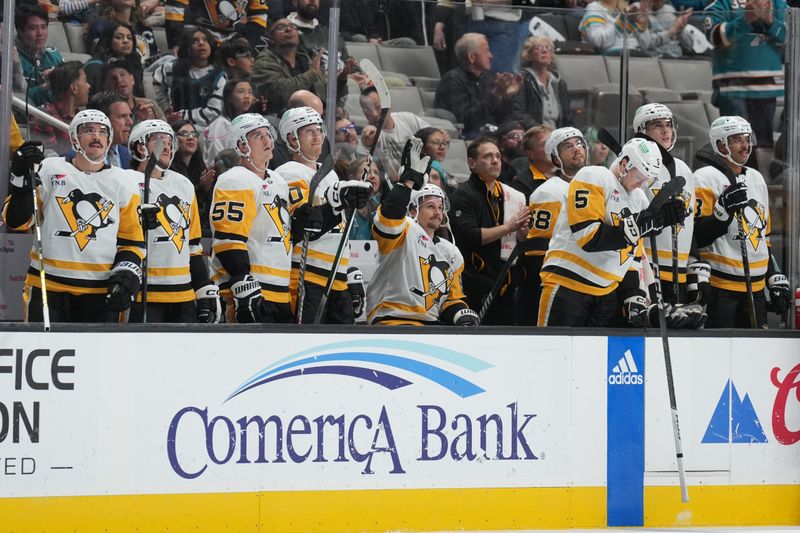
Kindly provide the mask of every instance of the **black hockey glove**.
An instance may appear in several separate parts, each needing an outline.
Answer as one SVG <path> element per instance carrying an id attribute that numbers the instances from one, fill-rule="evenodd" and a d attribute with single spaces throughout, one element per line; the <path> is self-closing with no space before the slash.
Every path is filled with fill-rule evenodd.
<path id="1" fill-rule="evenodd" d="M 710 277 L 711 269 L 709 264 L 697 261 L 688 265 L 687 270 L 687 296 L 688 302 L 704 305 L 708 302 L 710 294 Z"/>
<path id="2" fill-rule="evenodd" d="M 660 232 L 664 226 L 660 222 L 661 218 L 658 212 L 654 212 L 648 209 L 642 211 L 634 214 L 626 206 L 620 213 L 621 220 L 619 227 L 625 241 L 630 246 L 636 246 L 640 238 L 651 234 Z"/>
<path id="3" fill-rule="evenodd" d="M 646 327 L 650 326 L 649 312 L 650 310 L 646 304 L 645 296 L 643 291 L 637 290 L 623 301 L 623 314 L 628 324 L 633 327 Z"/>
<path id="4" fill-rule="evenodd" d="M 422 188 L 427 181 L 431 162 L 431 158 L 427 155 L 423 157 L 422 152 L 424 145 L 423 141 L 415 137 L 406 141 L 401 158 L 399 172 L 399 182 L 404 183 L 407 181 L 413 181 L 413 190 L 418 190 Z"/>
<path id="5" fill-rule="evenodd" d="M 769 277 L 767 281 L 767 285 L 770 297 L 770 303 L 769 307 L 772 312 L 780 314 L 788 308 L 791 295 L 790 285 L 787 277 L 783 274 L 777 273 Z"/>
<path id="6" fill-rule="evenodd" d="M 703 326 L 707 318 L 704 306 L 696 303 L 693 303 L 685 305 L 681 304 L 670 306 L 666 315 L 667 323 L 668 327 L 675 329 L 681 328 L 686 329 L 698 329 Z"/>
<path id="7" fill-rule="evenodd" d="M 111 311 L 120 312 L 127 310 L 135 300 L 140 288 L 142 279 L 142 271 L 138 264 L 128 261 L 121 261 L 112 269 L 108 284 L 106 297 L 105 301 L 107 306 Z"/>
<path id="8" fill-rule="evenodd" d="M 371 186 L 370 182 L 355 180 L 337 181 L 325 191 L 325 195 L 326 199 L 336 215 L 347 208 L 352 209 L 359 209 L 365 206 L 371 193 Z"/>
<path id="9" fill-rule="evenodd" d="M 199 323 L 218 323 L 222 321 L 223 317 L 221 301 L 219 294 L 219 290 L 217 286 L 213 284 L 209 284 L 200 288 L 196 292 L 196 314 Z"/>
<path id="10" fill-rule="evenodd" d="M 295 210 L 292 216 L 292 230 L 293 240 L 298 243 L 302 238 L 308 232 L 312 240 L 321 233 L 324 223 L 324 217 L 321 208 L 312 208 L 307 202 Z"/>
<path id="11" fill-rule="evenodd" d="M 350 267 L 347 271 L 347 279 L 348 291 L 352 299 L 354 311 L 355 323 L 366 323 L 366 317 L 364 316 L 366 303 L 365 298 L 365 292 L 363 282 L 363 274 L 357 267 Z"/>
<path id="12" fill-rule="evenodd" d="M 748 205 L 747 186 L 744 182 L 739 182 L 727 188 L 727 189 L 720 194 L 713 208 L 714 217 L 723 222 L 727 222 L 730 218 L 734 214 Z"/>
<path id="13" fill-rule="evenodd" d="M 21 192 L 30 191 L 32 187 L 32 170 L 37 169 L 44 158 L 44 151 L 42 143 L 38 141 L 28 141 L 18 148 L 12 156 L 10 172 L 11 171 L 10 181 L 12 186 L 22 190 Z"/>
<path id="14" fill-rule="evenodd" d="M 479 326 L 479 318 L 477 314 L 473 310 L 469 309 L 463 309 L 458 311 L 454 314 L 453 321 L 454 325 L 459 326 Z"/>
<path id="15" fill-rule="evenodd" d="M 140 222 L 143 228 L 150 230 L 157 229 L 160 225 L 157 216 L 160 211 L 160 206 L 155 203 L 151 203 L 147 204 L 143 204 L 139 206 Z"/>
<path id="16" fill-rule="evenodd" d="M 682 224 L 689 214 L 685 208 L 685 204 L 682 200 L 675 198 L 664 203 L 659 212 L 659 224 L 663 227 L 667 227 L 674 226 L 678 224 Z"/>
<path id="17" fill-rule="evenodd" d="M 263 302 L 260 283 L 248 274 L 248 275 L 232 278 L 231 290 L 234 296 L 236 323 L 256 323 L 261 322 L 263 315 L 261 307 Z"/>

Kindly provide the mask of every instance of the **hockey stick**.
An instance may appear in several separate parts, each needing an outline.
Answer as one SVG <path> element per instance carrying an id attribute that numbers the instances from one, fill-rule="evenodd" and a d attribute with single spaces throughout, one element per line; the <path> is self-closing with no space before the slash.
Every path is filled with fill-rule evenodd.
<path id="1" fill-rule="evenodd" d="M 740 244 L 740 251 L 745 279 L 745 283 L 748 301 L 748 313 L 752 329 L 758 329 L 756 316 L 748 251 L 746 246 L 747 242 L 747 238 L 744 231 L 744 221 L 742 209 L 733 215 L 737 223 L 737 236 L 734 240 L 739 240 Z M 735 185 L 737 181 L 736 177 L 726 163 L 707 151 L 699 150 L 695 156 L 697 160 L 713 167 L 723 173 L 729 181 L 731 186 Z"/>
<path id="2" fill-rule="evenodd" d="M 664 357 L 672 425 L 682 502 L 687 503 L 689 499 L 683 463 L 682 441 L 680 435 L 679 422 L 670 347 L 661 288 L 660 273 L 658 263 L 658 253 L 655 232 L 650 237 L 651 252 L 653 256 L 651 263 L 654 273 L 655 280 L 654 284 L 658 310 L 659 322 L 659 329 Z M 656 143 L 660 150 L 664 162 L 670 176 L 670 180 L 664 184 L 658 194 L 653 198 L 648 209 L 652 207 L 658 210 L 669 199 L 683 190 L 685 183 L 685 178 L 681 176 L 675 176 L 675 166 L 674 159 L 660 144 Z M 598 139 L 618 155 L 622 149 L 619 143 L 605 130 L 601 130 L 598 135 Z M 642 138 L 653 141 L 647 135 L 637 134 Z M 678 271 L 673 272 L 675 278 Z"/>
<path id="3" fill-rule="evenodd" d="M 362 59 L 359 65 L 361 69 L 373 83 L 379 97 L 381 106 L 381 113 L 369 153 L 366 170 L 361 179 L 366 180 L 385 120 L 391 106 L 391 97 L 384 79 L 377 67 L 368 59 Z M 349 241 L 349 237 L 354 220 L 355 210 L 351 210 L 344 232 L 341 238 L 323 294 L 315 315 L 314 324 L 319 324 L 322 318 L 344 251 Z"/>
<path id="4" fill-rule="evenodd" d="M 478 326 L 482 322 L 486 314 L 491 307 L 502 287 L 505 279 L 510 269 L 513 265 L 520 254 L 534 249 L 537 243 L 538 239 L 528 239 L 517 243 L 511 252 L 508 258 L 503 265 L 489 293 L 485 296 L 478 314 Z"/>
<path id="5" fill-rule="evenodd" d="M 43 244 L 41 236 L 41 226 L 40 213 L 36 189 L 37 185 L 38 169 L 41 165 L 36 165 L 32 170 L 31 178 L 33 181 L 32 188 L 35 235 L 37 251 L 40 264 L 40 279 L 42 299 L 42 307 L 44 327 L 44 332 L 49 332 L 51 328 L 49 309 L 47 295 L 44 254 L 43 251 Z"/>
<path id="6" fill-rule="evenodd" d="M 672 285 L 673 297 L 673 303 L 680 304 L 679 271 L 678 231 L 679 227 L 677 224 L 671 228 L 672 254 L 672 273 L 673 281 Z"/>
<path id="7" fill-rule="evenodd" d="M 155 148 L 148 158 L 147 163 L 145 167 L 144 176 L 142 204 L 149 204 L 149 198 L 150 181 L 154 170 L 163 152 L 163 141 L 159 138 L 156 142 Z M 145 247 L 145 252 L 142 264 L 142 293 L 141 297 L 142 303 L 142 322 L 147 324 L 148 268 L 147 270 L 149 248 L 148 237 L 148 229 L 147 224 L 142 224 L 143 235 Z"/>
<path id="8" fill-rule="evenodd" d="M 299 268 L 299 278 L 297 308 L 297 323 L 302 325 L 302 313 L 304 305 L 305 291 L 304 287 L 310 239 L 310 232 L 307 228 L 303 233 L 303 238 Z M 309 206 L 313 208 L 315 195 L 319 184 L 333 169 L 333 156 L 329 154 L 312 177 L 309 184 L 309 194 L 307 200 Z"/>

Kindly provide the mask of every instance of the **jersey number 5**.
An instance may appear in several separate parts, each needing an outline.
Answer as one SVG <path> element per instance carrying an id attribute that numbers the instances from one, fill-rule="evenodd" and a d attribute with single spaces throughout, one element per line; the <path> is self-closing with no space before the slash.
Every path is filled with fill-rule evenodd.
<path id="1" fill-rule="evenodd" d="M 588 207 L 588 197 L 590 193 L 590 190 L 578 189 L 575 193 L 574 205 L 576 209 L 582 209 Z"/>
<path id="2" fill-rule="evenodd" d="M 221 221 L 225 218 L 232 222 L 240 222 L 244 219 L 244 214 L 243 210 L 245 205 L 243 202 L 231 201 L 222 201 L 214 204 L 211 214 L 211 220 L 215 222 Z"/>

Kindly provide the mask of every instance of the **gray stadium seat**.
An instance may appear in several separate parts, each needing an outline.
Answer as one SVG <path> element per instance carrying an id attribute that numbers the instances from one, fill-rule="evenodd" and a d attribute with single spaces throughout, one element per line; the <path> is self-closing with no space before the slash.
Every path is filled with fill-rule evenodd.
<path id="1" fill-rule="evenodd" d="M 70 51 L 77 53 L 88 53 L 83 38 L 84 26 L 83 24 L 65 23 L 63 27 L 64 27 L 69 44 Z M 53 27 L 52 23 L 49 27 Z"/>
<path id="2" fill-rule="evenodd" d="M 673 102 L 682 100 L 680 93 L 667 88 L 666 84 L 657 60 L 653 58 L 637 57 L 630 57 L 629 62 L 629 74 L 628 79 L 629 87 L 635 87 L 648 102 Z M 620 80 L 620 57 L 604 57 L 609 77 L 612 82 Z"/>
<path id="3" fill-rule="evenodd" d="M 347 42 L 346 41 L 345 46 L 348 54 L 353 57 L 359 62 L 362 59 L 366 58 L 373 62 L 378 69 L 382 71 L 382 66 L 378 54 L 376 45 L 373 43 Z"/>
<path id="4" fill-rule="evenodd" d="M 156 44 L 158 49 L 160 53 L 166 53 L 169 49 L 166 33 L 166 29 L 163 27 L 154 27 L 153 30 Z"/>
<path id="5" fill-rule="evenodd" d="M 357 93 L 351 93 L 346 96 L 345 103 L 345 110 L 347 111 L 350 118 L 358 127 L 363 127 L 367 125 L 367 121 L 360 106 L 359 99 L 360 95 Z"/>
<path id="6" fill-rule="evenodd" d="M 389 87 L 409 87 L 414 86 L 408 76 L 402 73 L 389 71 L 381 71 L 381 73 L 384 78 L 384 80 Z"/>
<path id="7" fill-rule="evenodd" d="M 70 52 L 71 49 L 64 25 L 60 22 L 53 22 L 48 25 L 48 37 L 46 42 L 46 46 L 55 48 L 59 50 L 63 56 L 65 52 Z"/>
<path id="8" fill-rule="evenodd" d="M 582 127 L 587 124 L 591 115 L 591 92 L 600 86 L 605 89 L 609 88 L 609 79 L 605 64 L 600 56 L 592 55 L 555 55 L 555 68 L 566 82 L 570 98 L 570 107 L 575 113 L 577 127 Z"/>
<path id="9" fill-rule="evenodd" d="M 445 170 L 451 179 L 451 183 L 459 185 L 465 182 L 468 178 L 470 174 L 470 170 L 467 163 L 467 147 L 465 141 L 458 139 L 452 139 L 443 164 Z"/>
<path id="10" fill-rule="evenodd" d="M 669 106 L 676 118 L 679 138 L 687 138 L 691 139 L 692 145 L 692 150 L 696 151 L 701 147 L 709 142 L 708 136 L 708 132 L 710 124 L 708 120 L 704 103 L 699 101 L 685 101 L 673 103 Z M 685 159 L 688 165 L 689 159 Z"/>
<path id="11" fill-rule="evenodd" d="M 699 100 L 710 102 L 712 84 L 711 75 L 711 62 L 707 60 L 673 59 L 661 59 L 659 62 L 665 83 L 667 88 L 680 92 L 684 99 L 691 100 Z"/>
<path id="12" fill-rule="evenodd" d="M 62 51 L 61 55 L 65 61 L 79 61 L 85 63 L 91 59 L 91 55 L 83 53 L 65 52 Z"/>
<path id="13" fill-rule="evenodd" d="M 426 89 L 435 89 L 441 77 L 436 59 L 432 47 L 421 46 L 411 47 L 401 47 L 379 46 L 377 50 L 381 63 L 381 68 L 387 70 L 406 74 L 414 84 Z"/>
<path id="14" fill-rule="evenodd" d="M 591 120 L 592 124 L 603 127 L 614 134 L 619 139 L 620 94 L 618 88 L 612 89 L 601 89 L 592 93 L 592 102 L 591 107 L 592 111 Z M 643 102 L 642 96 L 635 91 L 631 91 L 628 96 L 627 109 L 627 115 L 629 125 L 634 115 L 635 111 Z"/>
<path id="15" fill-rule="evenodd" d="M 391 109 L 394 111 L 405 111 L 420 115 L 424 113 L 424 108 L 418 87 L 390 87 L 389 91 L 391 98 Z"/>
<path id="16" fill-rule="evenodd" d="M 420 89 L 420 94 L 422 99 L 423 105 L 426 110 L 434 108 L 435 91 L 426 90 Z"/>
<path id="17" fill-rule="evenodd" d="M 428 115 L 424 115 L 420 117 L 425 121 L 429 123 L 431 127 L 437 128 L 441 130 L 446 130 L 450 134 L 451 138 L 457 138 L 461 135 L 457 127 L 452 121 L 438 117 Z"/>
<path id="18" fill-rule="evenodd" d="M 721 116 L 718 108 L 707 102 L 704 105 L 708 119 L 710 125 L 717 117 Z"/>

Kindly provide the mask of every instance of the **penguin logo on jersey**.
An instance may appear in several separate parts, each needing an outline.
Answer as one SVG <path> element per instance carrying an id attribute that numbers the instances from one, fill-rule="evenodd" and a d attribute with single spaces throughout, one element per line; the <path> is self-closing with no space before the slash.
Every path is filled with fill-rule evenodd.
<path id="1" fill-rule="evenodd" d="M 186 241 L 186 233 L 190 225 L 190 204 L 182 200 L 176 196 L 168 197 L 163 193 L 160 193 L 155 203 L 160 206 L 160 210 L 157 215 L 157 218 L 161 227 L 168 235 L 154 238 L 154 243 L 173 242 L 179 254 L 181 252 Z"/>
<path id="2" fill-rule="evenodd" d="M 91 193 L 85 194 L 78 189 L 74 189 L 64 197 L 56 196 L 57 204 L 69 227 L 69 231 L 59 230 L 55 232 L 55 237 L 69 237 L 74 238 L 81 252 L 92 241 L 96 240 L 97 231 L 115 223 L 114 219 L 109 216 L 114 207 L 114 203 L 97 193 Z"/>
<path id="3" fill-rule="evenodd" d="M 277 231 L 277 235 L 272 235 L 267 237 L 267 242 L 283 242 L 286 253 L 289 254 L 291 250 L 290 233 L 290 226 L 288 218 L 288 212 L 286 208 L 286 201 L 276 195 L 270 204 L 262 204 L 275 227 Z"/>
<path id="4" fill-rule="evenodd" d="M 635 255 L 634 247 L 630 245 L 620 250 L 619 249 L 620 261 L 620 265 L 624 264 L 627 261 Z M 611 213 L 612 222 L 614 226 L 620 226 L 623 222 L 624 217 L 622 217 L 620 213 L 615 213 Z"/>
<path id="5" fill-rule="evenodd" d="M 427 258 L 419 257 L 421 279 L 423 280 L 423 289 L 413 287 L 409 290 L 414 294 L 425 298 L 425 307 L 427 311 L 435 304 L 439 303 L 449 292 L 450 286 L 453 280 L 453 274 L 449 263 L 445 261 L 437 261 L 435 256 L 431 254 Z"/>
<path id="6" fill-rule="evenodd" d="M 751 199 L 750 203 L 742 211 L 744 224 L 743 229 L 746 235 L 746 239 L 752 244 L 754 252 L 757 250 L 760 242 L 765 239 L 766 225 L 766 209 L 760 204 Z"/>
<path id="7" fill-rule="evenodd" d="M 685 190 L 681 190 L 680 194 L 677 195 L 676 198 L 681 200 L 684 204 L 684 208 L 687 214 L 687 217 L 692 215 L 692 211 L 693 207 L 691 204 L 691 195 Z M 680 232 L 684 229 L 685 225 L 684 223 L 676 224 L 676 235 L 680 234 Z M 650 188 L 651 191 L 654 197 L 660 192 L 661 188 Z"/>

